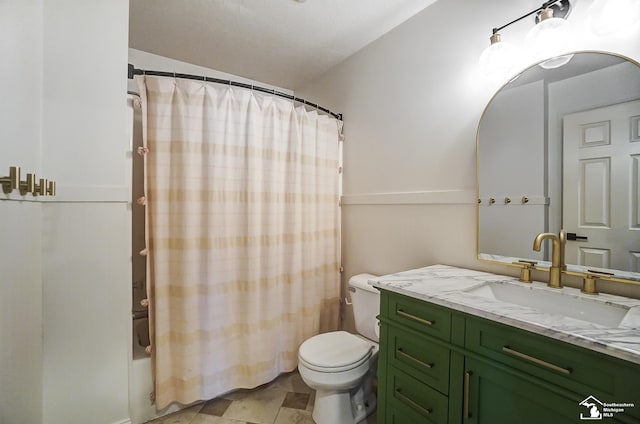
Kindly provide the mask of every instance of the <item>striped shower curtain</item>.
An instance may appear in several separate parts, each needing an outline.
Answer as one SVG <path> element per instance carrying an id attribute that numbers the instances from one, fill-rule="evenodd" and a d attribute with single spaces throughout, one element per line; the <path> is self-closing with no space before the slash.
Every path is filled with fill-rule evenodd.
<path id="1" fill-rule="evenodd" d="M 337 329 L 339 313 L 340 214 L 339 210 L 341 121 L 296 106 L 287 100 L 241 88 L 173 78 L 137 76 L 143 103 L 146 214 L 152 361 L 154 369 L 156 407 L 160 409 L 175 401 L 184 404 L 211 398 L 237 388 L 250 388 L 268 382 L 283 372 L 292 371 L 297 365 L 297 349 L 305 339 L 320 332 Z"/>

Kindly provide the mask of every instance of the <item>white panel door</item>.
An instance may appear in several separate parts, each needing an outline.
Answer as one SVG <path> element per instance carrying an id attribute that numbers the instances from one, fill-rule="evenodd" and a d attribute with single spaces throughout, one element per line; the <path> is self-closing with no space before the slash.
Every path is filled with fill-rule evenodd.
<path id="1" fill-rule="evenodd" d="M 587 238 L 567 242 L 566 253 L 566 262 L 591 267 L 607 268 L 638 272 L 640 252 L 640 100 L 615 105 L 563 116 L 563 228 L 567 231 Z"/>

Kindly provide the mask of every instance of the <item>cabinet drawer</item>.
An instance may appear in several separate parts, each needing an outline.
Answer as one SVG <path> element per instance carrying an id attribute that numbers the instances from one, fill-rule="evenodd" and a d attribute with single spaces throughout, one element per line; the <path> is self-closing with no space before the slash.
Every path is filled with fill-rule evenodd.
<path id="1" fill-rule="evenodd" d="M 590 395 L 601 396 L 601 402 L 635 402 L 629 397 L 634 397 L 633 393 L 638 393 L 638 383 L 640 379 L 640 366 L 536 334 L 480 319 L 466 318 L 466 328 L 465 347 L 469 350 L 565 388 L 584 396 Z M 639 408 L 629 408 L 632 415 L 640 414 Z"/>
<path id="2" fill-rule="evenodd" d="M 393 413 L 409 417 L 420 417 L 420 420 L 412 420 L 412 422 L 446 423 L 448 418 L 448 398 L 439 392 L 423 383 L 415 378 L 389 365 L 388 370 L 388 379 L 387 400 L 391 401 Z"/>
<path id="3" fill-rule="evenodd" d="M 383 315 L 400 324 L 417 330 L 423 333 L 440 339 L 446 341 L 450 341 L 451 337 L 451 314 L 450 310 L 425 302 L 400 295 L 385 293 L 388 297 L 387 308 L 387 312 L 383 311 Z"/>
<path id="4" fill-rule="evenodd" d="M 396 404 L 393 408 L 389 409 L 384 417 L 378 417 L 378 422 L 382 424 L 413 424 L 430 423 L 447 424 L 447 421 L 438 421 L 431 418 L 433 417 L 426 417 L 417 413 L 407 406 Z M 384 418 L 381 422 L 380 420 Z"/>
<path id="5" fill-rule="evenodd" d="M 388 333 L 387 352 L 388 361 L 394 366 L 426 383 L 444 394 L 448 394 L 449 384 L 449 365 L 450 349 L 434 342 L 427 337 L 421 336 L 409 330 L 402 329 L 390 324 Z"/>

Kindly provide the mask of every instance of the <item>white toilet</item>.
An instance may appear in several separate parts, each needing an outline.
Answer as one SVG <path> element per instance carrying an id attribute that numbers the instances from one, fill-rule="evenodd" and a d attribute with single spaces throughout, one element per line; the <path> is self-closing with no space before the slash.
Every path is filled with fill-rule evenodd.
<path id="1" fill-rule="evenodd" d="M 379 311 L 379 291 L 366 283 L 369 279 L 376 276 L 369 274 L 360 274 L 351 278 L 349 282 L 357 335 L 342 331 L 337 331 L 316 335 L 307 340 L 300 346 L 298 357 L 299 361 L 298 368 L 303 381 L 311 388 L 317 390 L 312 418 L 318 424 L 354 424 L 359 422 L 375 410 L 376 403 L 372 385 L 377 370 L 378 344 L 379 332 L 377 318 Z"/>

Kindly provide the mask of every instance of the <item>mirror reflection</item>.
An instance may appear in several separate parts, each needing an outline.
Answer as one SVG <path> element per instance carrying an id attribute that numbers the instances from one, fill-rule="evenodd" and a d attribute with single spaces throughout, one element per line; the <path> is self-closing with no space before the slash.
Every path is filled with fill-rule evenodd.
<path id="1" fill-rule="evenodd" d="M 579 52 L 564 66 L 552 70 L 533 65 L 504 86 L 489 103 L 480 122 L 477 142 L 478 156 L 478 258 L 506 263 L 520 260 L 547 261 L 551 259 L 548 245 L 539 252 L 532 250 L 533 239 L 541 232 L 558 233 L 562 227 L 567 232 L 566 259 L 569 270 L 581 271 L 585 268 L 605 270 L 621 278 L 640 279 L 640 65 L 624 57 L 596 52 Z"/>

